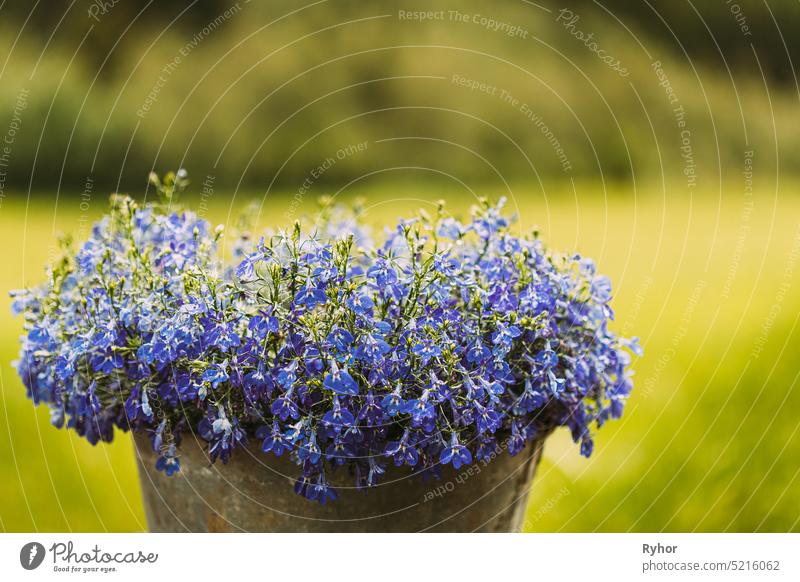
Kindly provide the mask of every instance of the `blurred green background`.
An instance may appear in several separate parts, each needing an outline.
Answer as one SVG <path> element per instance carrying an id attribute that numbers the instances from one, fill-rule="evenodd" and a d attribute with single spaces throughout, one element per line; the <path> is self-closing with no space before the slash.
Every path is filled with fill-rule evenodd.
<path id="1" fill-rule="evenodd" d="M 756 0 L 641 3 L 610 1 L 459 3 L 354 2 L 213 2 L 7 2 L 0 5 L 0 241 L 4 249 L 0 305 L 0 528 L 4 531 L 137 531 L 145 528 L 131 443 L 125 436 L 110 446 L 93 447 L 71 433 L 51 428 L 47 411 L 33 408 L 11 366 L 22 324 L 11 316 L 5 291 L 40 282 L 60 231 L 85 239 L 92 222 L 104 213 L 108 192 L 127 191 L 144 198 L 148 171 L 186 167 L 194 183 L 186 203 L 214 222 L 230 224 L 250 200 L 260 201 L 259 224 L 280 226 L 309 211 L 318 195 L 365 199 L 369 221 L 382 225 L 442 197 L 454 214 L 464 213 L 477 195 L 507 196 L 523 227 L 538 226 L 550 247 L 591 255 L 614 282 L 618 332 L 640 336 L 647 353 L 635 363 L 637 385 L 624 418 L 600 430 L 594 456 L 583 460 L 564 433 L 550 439 L 532 492 L 526 531 L 800 531 L 800 392 L 798 388 L 800 200 L 797 196 L 800 106 L 796 70 L 800 3 Z"/>

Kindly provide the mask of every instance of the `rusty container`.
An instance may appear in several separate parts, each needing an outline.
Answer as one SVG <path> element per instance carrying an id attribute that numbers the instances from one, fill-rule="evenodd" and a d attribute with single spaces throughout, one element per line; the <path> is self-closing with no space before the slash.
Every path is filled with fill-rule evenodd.
<path id="1" fill-rule="evenodd" d="M 368 490 L 355 489 L 353 476 L 343 467 L 327 476 L 339 498 L 322 505 L 294 494 L 293 486 L 300 469 L 290 459 L 262 453 L 256 442 L 236 451 L 227 465 L 209 463 L 204 442 L 187 434 L 180 449 L 181 471 L 169 477 L 155 469 L 156 456 L 147 437 L 135 434 L 137 459 L 148 527 L 153 532 L 512 532 L 521 530 L 532 480 L 541 457 L 544 440 L 533 441 L 514 458 L 503 451 L 489 462 L 476 462 L 457 471 L 450 466 L 443 467 L 441 479 L 425 479 L 410 475 L 408 468 L 387 467 L 380 484 Z"/>

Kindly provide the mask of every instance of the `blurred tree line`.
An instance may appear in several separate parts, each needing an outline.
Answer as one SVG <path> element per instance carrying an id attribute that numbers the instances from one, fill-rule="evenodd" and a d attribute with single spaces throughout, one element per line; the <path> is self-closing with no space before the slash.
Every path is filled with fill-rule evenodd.
<path id="1" fill-rule="evenodd" d="M 713 184 L 722 176 L 740 172 L 745 151 L 755 149 L 757 162 L 785 170 L 797 167 L 798 138 L 790 129 L 798 123 L 797 82 L 793 65 L 800 57 L 793 33 L 800 21 L 800 2 L 751 0 L 647 1 L 597 0 L 474 2 L 360 2 L 355 0 L 291 1 L 41 0 L 37 2 L 10 1 L 0 5 L 0 54 L 7 57 L 0 73 L 0 104 L 7 121 L 22 119 L 9 156 L 7 184 L 18 187 L 79 189 L 85 184 L 104 189 L 142 184 L 149 170 L 185 166 L 198 182 L 210 175 L 216 186 L 297 188 L 330 159 L 323 182 L 338 185 L 389 168 L 433 168 L 416 172 L 420 178 L 491 182 L 560 179 L 622 180 L 662 176 L 686 183 L 686 129 L 696 175 Z M 618 75 L 598 55 L 610 55 L 624 63 L 628 75 Z M 685 112 L 685 127 L 677 125 L 676 104 Z M 366 148 L 341 155 L 347 146 L 367 142 Z M 24 112 L 18 105 L 21 90 L 26 90 Z"/>

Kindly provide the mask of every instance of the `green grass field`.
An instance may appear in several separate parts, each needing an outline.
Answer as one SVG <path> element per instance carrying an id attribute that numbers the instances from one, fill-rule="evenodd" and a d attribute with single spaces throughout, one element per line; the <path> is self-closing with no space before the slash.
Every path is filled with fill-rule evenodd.
<path id="1" fill-rule="evenodd" d="M 692 197 L 662 192 L 660 186 L 644 194 L 625 187 L 606 193 L 584 185 L 541 194 L 518 195 L 511 203 L 526 227 L 537 224 L 550 247 L 591 255 L 614 282 L 618 332 L 640 336 L 647 353 L 635 364 L 637 386 L 623 419 L 606 426 L 600 433 L 593 458 L 582 459 L 566 434 L 556 434 L 549 442 L 532 492 L 526 531 L 800 531 L 800 400 L 797 321 L 800 310 L 800 200 L 785 192 L 758 190 L 748 202 L 735 183 L 723 199 L 714 191 Z M 10 195 L 0 208 L 0 241 L 3 251 L 0 317 L 0 529 L 7 531 L 141 531 L 145 527 L 131 442 L 124 436 L 110 446 L 92 446 L 70 433 L 51 428 L 47 411 L 34 409 L 10 364 L 16 353 L 21 322 L 11 317 L 6 290 L 40 281 L 57 232 L 85 233 L 106 205 L 97 195 L 87 216 L 82 215 L 79 195 L 61 197 L 59 204 L 39 199 L 26 208 L 25 197 Z M 391 219 L 443 196 L 456 214 L 469 204 L 464 194 L 430 188 L 381 192 L 380 198 L 367 198 L 370 220 Z M 229 222 L 248 198 L 225 199 L 219 194 L 209 202 L 208 217 L 215 222 Z M 279 224 L 292 200 L 285 195 L 267 198 L 260 222 Z"/>

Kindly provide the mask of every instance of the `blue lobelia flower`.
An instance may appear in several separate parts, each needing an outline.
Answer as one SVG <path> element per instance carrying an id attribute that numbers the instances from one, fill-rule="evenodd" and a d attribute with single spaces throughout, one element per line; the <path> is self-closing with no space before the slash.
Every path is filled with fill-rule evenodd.
<path id="1" fill-rule="evenodd" d="M 379 463 L 374 456 L 370 456 L 368 460 L 369 469 L 368 474 L 366 480 L 366 485 L 370 487 L 377 485 L 377 480 L 379 476 L 385 473 L 385 467 Z"/>
<path id="2" fill-rule="evenodd" d="M 311 464 L 316 465 L 319 461 L 322 453 L 318 444 L 317 439 L 316 431 L 311 430 L 307 436 L 297 448 L 298 458 L 301 461 L 308 460 Z"/>
<path id="3" fill-rule="evenodd" d="M 478 402 L 476 402 L 472 405 L 475 411 L 477 431 L 479 434 L 488 433 L 493 433 L 501 427 L 502 423 L 502 419 L 499 413 L 495 410 L 493 408 L 485 407 Z"/>
<path id="4" fill-rule="evenodd" d="M 108 348 L 97 354 L 92 356 L 91 361 L 92 368 L 98 372 L 106 374 L 111 374 L 116 369 L 122 368 L 124 365 L 124 361 L 122 357 L 119 353 L 114 352 L 111 348 Z"/>
<path id="5" fill-rule="evenodd" d="M 256 252 L 246 254 L 244 258 L 237 267 L 236 272 L 236 277 L 244 281 L 248 281 L 256 279 L 256 274 L 255 269 L 256 265 L 263 261 L 270 255 L 269 251 L 264 246 L 263 236 Z"/>
<path id="6" fill-rule="evenodd" d="M 168 477 L 171 476 L 180 470 L 180 464 L 179 459 L 176 455 L 175 445 L 171 444 L 165 453 L 160 456 L 159 457 L 156 462 L 156 469 L 159 471 L 163 471 Z"/>
<path id="7" fill-rule="evenodd" d="M 505 353 L 510 349 L 514 340 L 522 334 L 520 328 L 514 325 L 507 325 L 503 323 L 499 323 L 496 332 L 491 336 L 495 346 L 494 350 L 496 354 L 500 352 Z"/>
<path id="8" fill-rule="evenodd" d="M 225 414 L 222 412 L 222 416 L 213 422 L 212 427 L 213 432 L 217 434 L 221 434 L 226 437 L 230 436 L 232 432 L 232 425 L 229 419 L 223 415 Z"/>
<path id="9" fill-rule="evenodd" d="M 604 303 L 610 300 L 611 296 L 611 283 L 609 278 L 605 276 L 599 276 L 594 278 L 591 284 L 591 291 L 593 298 L 599 302 Z"/>
<path id="10" fill-rule="evenodd" d="M 346 352 L 353 343 L 354 339 L 351 333 L 348 330 L 338 327 L 328 334 L 327 341 L 333 345 L 339 352 Z"/>
<path id="11" fill-rule="evenodd" d="M 543 368 L 552 368 L 558 365 L 558 357 L 555 351 L 548 348 L 540 351 L 535 355 L 534 360 L 537 364 Z"/>
<path id="12" fill-rule="evenodd" d="M 364 334 L 355 352 L 355 357 L 360 360 L 366 361 L 374 364 L 379 362 L 385 355 L 391 351 L 391 347 L 387 343 L 380 334 Z"/>
<path id="13" fill-rule="evenodd" d="M 277 456 L 281 456 L 283 452 L 292 450 L 292 445 L 281 431 L 277 421 L 273 421 L 272 427 L 261 426 L 256 433 L 256 437 L 262 439 L 262 452 L 271 452 Z"/>
<path id="14" fill-rule="evenodd" d="M 581 455 L 586 457 L 590 457 L 593 451 L 594 444 L 592 439 L 586 435 L 581 441 L 580 451 Z"/>
<path id="15" fill-rule="evenodd" d="M 300 412 L 298 407 L 293 398 L 293 394 L 294 388 L 290 388 L 287 392 L 273 401 L 270 408 L 271 413 L 279 418 L 283 421 L 290 417 L 294 419 L 300 419 Z"/>
<path id="16" fill-rule="evenodd" d="M 322 419 L 324 425 L 340 429 L 353 425 L 355 421 L 353 414 L 348 410 L 342 408 L 338 398 L 334 396 L 333 401 L 333 409 L 326 412 Z"/>
<path id="17" fill-rule="evenodd" d="M 312 285 L 310 279 L 307 284 L 297 293 L 294 299 L 295 303 L 299 305 L 303 305 L 310 310 L 319 305 L 324 304 L 327 300 L 325 292 L 321 289 Z"/>
<path id="18" fill-rule="evenodd" d="M 526 378 L 524 384 L 524 389 L 518 400 L 514 404 L 515 413 L 527 413 L 543 407 L 547 401 L 547 396 L 541 390 L 535 389 L 533 384 L 530 378 Z"/>
<path id="19" fill-rule="evenodd" d="M 287 389 L 294 385 L 297 379 L 297 371 L 298 365 L 297 361 L 293 361 L 284 367 L 279 369 L 277 376 L 277 382 L 282 386 Z"/>
<path id="20" fill-rule="evenodd" d="M 149 403 L 149 397 L 146 389 L 142 390 L 141 397 L 141 410 L 144 415 L 149 418 L 153 418 L 153 412 L 151 407 Z"/>
<path id="21" fill-rule="evenodd" d="M 469 363 L 480 364 L 486 361 L 490 357 L 490 352 L 482 343 L 480 339 L 478 339 L 466 350 L 466 358 Z"/>
<path id="22" fill-rule="evenodd" d="M 453 432 L 451 438 L 450 444 L 442 449 L 439 460 L 441 464 L 451 464 L 455 469 L 459 469 L 463 465 L 469 465 L 472 461 L 472 456 L 467 447 L 459 443 L 458 438 L 455 432 Z"/>
<path id="23" fill-rule="evenodd" d="M 417 427 L 421 426 L 427 429 L 426 432 L 432 432 L 434 424 L 432 423 L 428 424 L 426 421 L 433 420 L 435 413 L 434 406 L 429 402 L 430 394 L 430 390 L 425 390 L 419 398 L 407 401 L 402 410 L 405 413 L 411 415 L 412 426 Z"/>
<path id="24" fill-rule="evenodd" d="M 277 333 L 279 330 L 279 322 L 276 317 L 265 314 L 260 314 L 252 317 L 248 324 L 248 328 L 252 333 L 254 337 L 260 340 L 265 340 L 270 333 Z"/>
<path id="25" fill-rule="evenodd" d="M 412 353 L 419 357 L 423 366 L 427 366 L 433 358 L 440 356 L 442 352 L 440 347 L 431 340 L 429 338 L 414 345 L 412 349 Z"/>
<path id="26" fill-rule="evenodd" d="M 419 461 L 419 454 L 415 446 L 410 444 L 410 435 L 408 430 L 406 430 L 400 440 L 388 442 L 384 451 L 384 455 L 392 458 L 396 466 L 401 466 L 405 464 L 413 467 L 417 465 Z"/>
<path id="27" fill-rule="evenodd" d="M 502 450 L 495 438 L 483 435 L 477 439 L 477 445 L 475 451 L 475 458 L 480 461 L 486 462 L 491 460 L 502 451 Z"/>
<path id="28" fill-rule="evenodd" d="M 345 370 L 340 370 L 335 360 L 332 360 L 330 372 L 324 377 L 324 387 L 338 394 L 355 396 L 359 393 L 359 389 L 358 385 L 351 375 Z"/>
<path id="29" fill-rule="evenodd" d="M 366 397 L 364 404 L 358 413 L 356 420 L 357 423 L 368 427 L 380 425 L 386 420 L 386 413 L 372 392 L 369 392 Z"/>
<path id="30" fill-rule="evenodd" d="M 221 363 L 210 365 L 203 373 L 202 378 L 203 381 L 211 384 L 212 388 L 216 389 L 221 383 L 227 382 L 229 378 L 228 371 L 228 360 L 225 360 Z"/>
<path id="31" fill-rule="evenodd" d="M 399 383 L 394 391 L 384 397 L 381 402 L 381 407 L 386 410 L 386 411 L 389 416 L 395 416 L 399 412 L 405 408 L 405 402 L 401 396 L 401 386 Z"/>
<path id="32" fill-rule="evenodd" d="M 441 221 L 437 234 L 442 237 L 449 238 L 453 240 L 457 240 L 465 235 L 466 229 L 456 220 L 448 217 Z"/>
<path id="33" fill-rule="evenodd" d="M 356 313 L 364 315 L 371 311 L 375 305 L 373 301 L 366 293 L 356 293 L 356 294 L 347 299 L 346 305 Z"/>
<path id="34" fill-rule="evenodd" d="M 528 441 L 525 437 L 524 430 L 521 431 L 516 421 L 512 421 L 511 428 L 511 435 L 508 440 L 507 443 L 509 454 L 513 456 L 522 451 Z"/>
<path id="35" fill-rule="evenodd" d="M 240 345 L 240 337 L 237 332 L 234 322 L 218 321 L 204 318 L 207 331 L 203 335 L 203 339 L 207 344 L 219 347 L 223 350 L 228 350 L 232 347 Z"/>
<path id="36" fill-rule="evenodd" d="M 335 490 L 330 486 L 325 477 L 326 476 L 321 471 L 316 481 L 308 486 L 308 490 L 306 495 L 308 499 L 317 501 L 323 505 L 330 500 L 335 500 L 337 497 Z"/>

